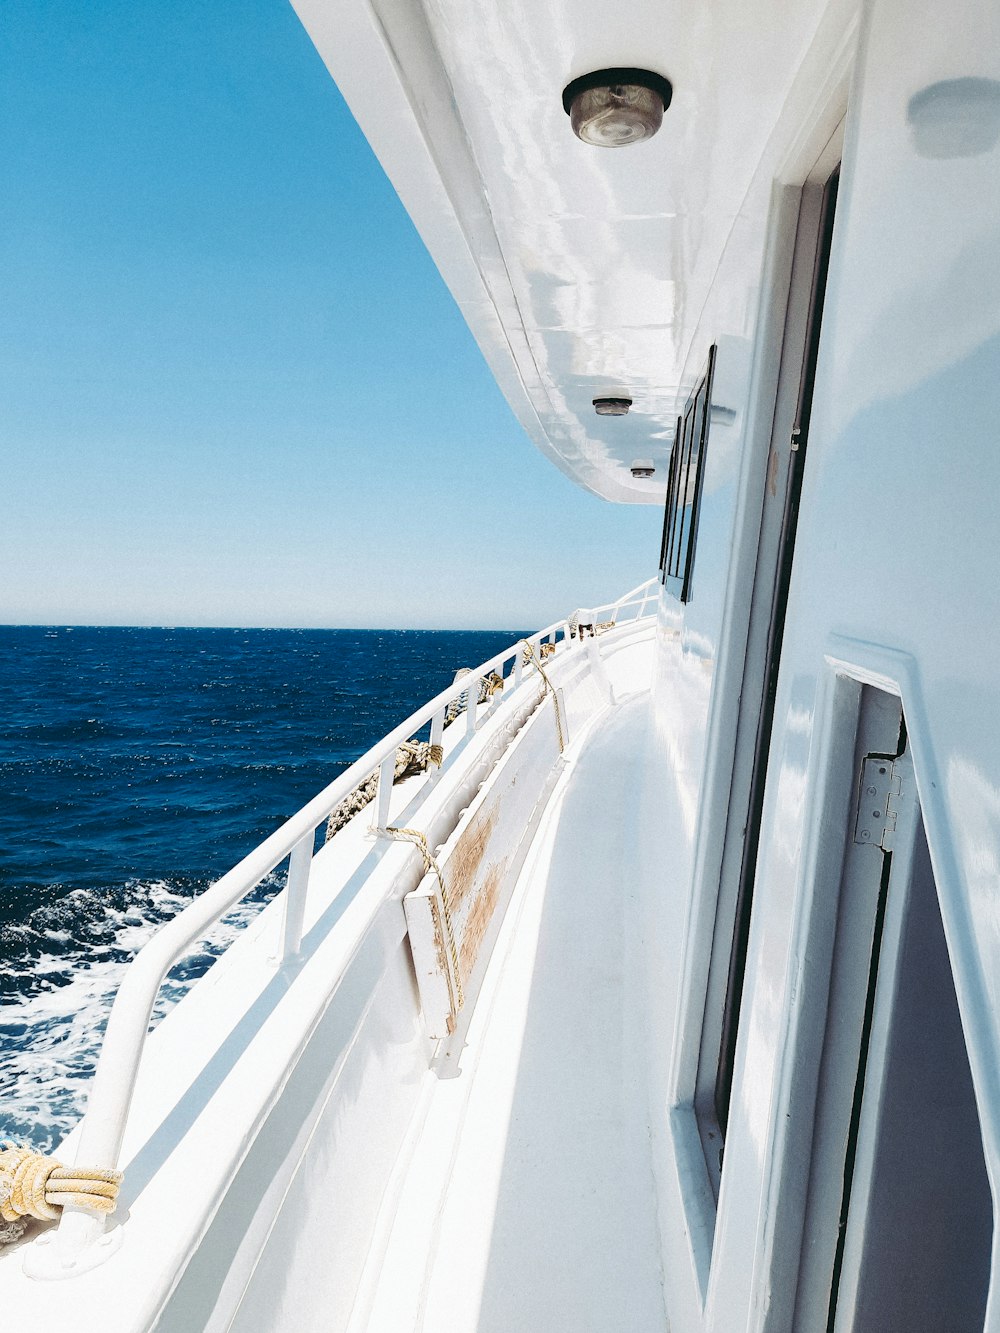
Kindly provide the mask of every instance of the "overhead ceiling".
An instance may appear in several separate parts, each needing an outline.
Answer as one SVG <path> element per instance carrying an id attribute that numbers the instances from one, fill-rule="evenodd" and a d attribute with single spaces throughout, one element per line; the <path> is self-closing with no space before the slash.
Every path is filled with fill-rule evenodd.
<path id="1" fill-rule="evenodd" d="M 739 0 L 617 0 L 611 5 L 582 0 L 296 0 L 295 7 L 443 274 L 510 404 L 535 443 L 574 480 L 608 500 L 659 503 L 692 340 L 734 221 L 823 3 L 746 5 Z M 580 74 L 610 65 L 649 68 L 671 79 L 674 98 L 655 139 L 622 149 L 591 148 L 574 137 L 560 97 L 564 85 Z M 598 396 L 629 396 L 634 404 L 626 417 L 598 417 L 591 403 Z M 630 464 L 651 459 L 657 469 L 650 480 L 632 478 Z"/>

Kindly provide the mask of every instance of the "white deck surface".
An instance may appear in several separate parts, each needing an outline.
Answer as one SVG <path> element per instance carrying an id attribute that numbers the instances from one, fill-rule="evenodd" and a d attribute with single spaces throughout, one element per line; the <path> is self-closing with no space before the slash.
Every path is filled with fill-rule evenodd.
<path id="1" fill-rule="evenodd" d="M 426 1113 L 383 1209 L 393 1219 L 371 1257 L 369 1282 L 359 1298 L 351 1330 L 506 1333 L 664 1330 L 666 1326 L 646 1111 L 633 1024 L 628 1020 L 627 913 L 634 883 L 630 811 L 635 810 L 649 695 L 641 694 L 608 713 L 572 749 L 519 881 L 470 1030 L 459 1077 L 445 1081 L 429 1075 Z"/>

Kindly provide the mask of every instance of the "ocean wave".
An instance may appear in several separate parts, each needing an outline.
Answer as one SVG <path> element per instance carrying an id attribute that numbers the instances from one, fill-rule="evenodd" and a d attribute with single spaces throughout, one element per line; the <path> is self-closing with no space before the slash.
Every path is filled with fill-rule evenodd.
<path id="1" fill-rule="evenodd" d="M 113 1000 L 129 962 L 159 928 L 192 900 L 191 885 L 162 881 L 135 881 L 104 894 L 78 888 L 34 910 L 24 922 L 6 925 L 0 933 L 5 959 L 5 1001 L 0 1012 L 0 1042 L 3 1052 L 0 1081 L 0 1137 L 27 1142 L 40 1151 L 51 1151 L 81 1117 Z M 280 886 L 280 876 L 274 873 L 230 913 L 170 971 L 160 991 L 150 1024 L 151 1030 L 205 972 Z"/>
<path id="2" fill-rule="evenodd" d="M 453 679 L 456 667 L 482 662 L 519 637 L 517 632 L 196 629 L 0 626 L 0 1113 L 0 1131 L 46 1148 L 57 1142 L 79 1117 L 112 1000 L 128 962 L 153 933 L 418 705 Z M 273 890 L 281 874 L 272 877 L 174 971 L 160 995 L 157 1017 L 173 1005 Z"/>

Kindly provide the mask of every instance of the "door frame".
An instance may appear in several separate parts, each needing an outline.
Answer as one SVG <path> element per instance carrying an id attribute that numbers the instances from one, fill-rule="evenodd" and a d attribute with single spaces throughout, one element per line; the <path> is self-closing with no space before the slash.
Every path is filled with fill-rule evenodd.
<path id="1" fill-rule="evenodd" d="M 759 826 L 770 739 L 770 725 L 760 726 L 769 686 L 773 689 L 780 661 L 780 642 L 776 654 L 771 651 L 772 627 L 783 577 L 786 585 L 795 541 L 794 520 L 789 540 L 786 528 L 793 489 L 801 486 L 801 455 L 795 433 L 806 380 L 814 383 L 822 308 L 815 314 L 816 294 L 825 295 L 826 267 L 818 274 L 820 262 L 830 252 L 825 201 L 828 180 L 838 171 L 843 147 L 843 117 L 808 170 L 799 195 L 773 417 L 770 434 L 744 658 L 712 944 L 704 995 L 700 1041 L 693 1096 L 694 1112 L 711 1188 L 717 1203 L 720 1188 L 724 1133 L 717 1107 L 723 1040 L 731 1002 L 738 1006 L 732 1022 L 737 1029 L 742 972 L 735 997 L 731 1000 L 733 958 L 742 945 L 736 937 L 744 877 L 752 882 L 757 849 L 755 836 L 747 843 L 755 801 Z M 745 950 L 750 905 L 747 901 L 742 943 Z"/>

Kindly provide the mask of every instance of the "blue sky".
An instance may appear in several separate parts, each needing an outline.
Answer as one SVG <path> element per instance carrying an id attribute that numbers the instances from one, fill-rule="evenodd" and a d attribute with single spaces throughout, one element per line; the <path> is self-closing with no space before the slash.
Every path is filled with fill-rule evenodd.
<path id="1" fill-rule="evenodd" d="M 612 506 L 582 492 L 542 459 L 515 421 L 445 287 L 290 6 L 277 0 L 4 0 L 0 77 L 4 169 L 0 205 L 0 353 L 3 386 L 0 622 L 488 627 L 543 624 L 583 602 L 607 599 L 656 570 L 659 507 Z"/>

